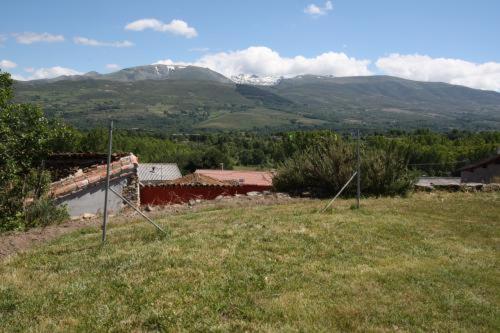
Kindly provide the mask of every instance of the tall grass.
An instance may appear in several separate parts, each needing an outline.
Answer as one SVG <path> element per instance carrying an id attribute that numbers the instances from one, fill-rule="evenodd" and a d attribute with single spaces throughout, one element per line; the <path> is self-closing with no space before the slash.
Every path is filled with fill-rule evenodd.
<path id="1" fill-rule="evenodd" d="M 44 227 L 51 224 L 57 224 L 62 222 L 69 218 L 69 214 L 64 206 L 57 206 L 54 201 L 49 198 L 43 197 L 30 204 L 27 208 L 24 214 L 24 227 L 26 229 L 40 226 Z"/>

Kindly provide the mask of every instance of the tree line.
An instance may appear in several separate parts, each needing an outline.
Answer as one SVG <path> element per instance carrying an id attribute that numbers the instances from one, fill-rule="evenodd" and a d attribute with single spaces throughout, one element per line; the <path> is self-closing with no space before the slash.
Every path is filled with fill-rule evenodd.
<path id="1" fill-rule="evenodd" d="M 184 173 L 191 172 L 198 168 L 219 168 L 222 162 L 227 169 L 242 166 L 266 169 L 277 168 L 291 156 L 335 138 L 339 138 L 348 143 L 354 143 L 358 138 L 350 132 L 335 132 L 327 130 L 282 132 L 271 134 L 262 134 L 250 132 L 227 132 L 196 134 L 166 134 L 124 130 L 117 130 L 114 134 L 114 151 L 132 152 L 138 156 L 141 162 L 162 162 L 177 163 Z M 500 131 L 474 132 L 455 130 L 445 133 L 422 129 L 408 132 L 400 131 L 361 133 L 361 149 L 376 149 L 383 150 L 393 146 L 408 151 L 408 165 L 410 169 L 417 171 L 419 175 L 438 176 L 449 176 L 458 175 L 458 169 L 468 164 L 492 155 L 500 145 Z M 103 128 L 81 131 L 67 127 L 64 141 L 53 143 L 60 146 L 51 147 L 56 151 L 107 152 L 107 129 Z"/>

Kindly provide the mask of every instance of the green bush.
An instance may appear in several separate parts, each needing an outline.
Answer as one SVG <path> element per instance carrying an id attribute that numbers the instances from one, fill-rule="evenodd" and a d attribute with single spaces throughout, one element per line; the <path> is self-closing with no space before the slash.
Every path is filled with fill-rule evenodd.
<path id="1" fill-rule="evenodd" d="M 40 226 L 44 227 L 50 224 L 56 224 L 66 220 L 69 216 L 65 207 L 57 206 L 54 201 L 46 196 L 50 182 L 50 173 L 46 171 L 31 170 L 24 178 L 19 177 L 10 182 L 11 186 L 0 194 L 0 209 L 6 214 L 0 217 L 0 232 L 11 230 L 26 230 L 30 228 Z"/>
<path id="2" fill-rule="evenodd" d="M 356 152 L 354 144 L 335 139 L 320 143 L 301 152 L 296 153 L 282 164 L 278 170 L 278 174 L 273 181 L 274 187 L 279 191 L 285 191 L 296 195 L 305 192 L 317 197 L 325 197 L 335 195 L 356 171 Z M 389 145 L 384 149 L 364 148 L 361 154 L 361 182 L 363 195 L 403 195 L 413 188 L 415 180 L 415 174 L 408 169 L 408 153 L 405 149 L 395 145 Z M 356 191 L 354 181 L 344 190 L 344 195 L 354 195 Z"/>
<path id="3" fill-rule="evenodd" d="M 24 216 L 24 225 L 25 229 L 39 226 L 44 227 L 51 224 L 58 224 L 64 221 L 70 217 L 65 206 L 57 206 L 54 201 L 49 198 L 44 197 L 37 200 L 30 204 L 26 209 Z"/>

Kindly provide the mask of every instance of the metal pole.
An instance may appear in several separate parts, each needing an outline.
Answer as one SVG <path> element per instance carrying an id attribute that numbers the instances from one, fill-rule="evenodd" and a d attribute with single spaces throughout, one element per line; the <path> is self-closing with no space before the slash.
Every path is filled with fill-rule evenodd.
<path id="1" fill-rule="evenodd" d="M 351 177 L 340 190 L 330 202 L 322 209 L 318 210 L 318 214 L 319 212 L 323 212 L 331 206 L 336 199 L 343 191 L 349 184 L 353 179 L 356 176 L 357 172 L 355 172 Z"/>
<path id="2" fill-rule="evenodd" d="M 358 128 L 357 133 L 357 143 L 356 147 L 357 155 L 357 172 L 356 170 L 357 178 L 357 201 L 356 206 L 359 210 L 360 206 L 361 184 L 361 178 L 360 166 L 361 162 L 360 153 L 360 132 Z"/>
<path id="3" fill-rule="evenodd" d="M 120 198 L 137 212 L 141 215 L 148 221 L 152 224 L 158 229 L 164 233 L 167 234 L 161 227 L 148 217 L 141 211 L 136 207 L 129 201 L 117 192 L 111 188 L 110 187 L 110 191 L 111 191 Z"/>
<path id="4" fill-rule="evenodd" d="M 108 217 L 107 210 L 108 198 L 108 194 L 110 179 L 110 167 L 111 163 L 112 145 L 113 122 L 111 119 L 109 127 L 108 146 L 107 166 L 106 171 L 106 182 L 104 208 L 104 212 L 102 230 L 102 242 L 104 243 L 106 240 L 106 229 Z"/>

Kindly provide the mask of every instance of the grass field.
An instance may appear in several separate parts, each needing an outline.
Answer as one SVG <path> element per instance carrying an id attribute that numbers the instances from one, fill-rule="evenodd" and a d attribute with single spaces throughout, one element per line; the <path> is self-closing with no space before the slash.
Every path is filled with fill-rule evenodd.
<path id="1" fill-rule="evenodd" d="M 361 210 L 351 210 L 352 200 L 340 200 L 331 212 L 316 214 L 325 201 L 303 201 L 291 204 L 245 208 L 214 208 L 170 216 L 158 221 L 170 229 L 171 237 L 160 237 L 151 226 L 143 222 L 111 227 L 106 246 L 100 247 L 100 231 L 88 228 L 0 262 L 0 331 L 91 331 L 276 331 L 283 332 L 316 331 L 445 331 L 500 332 L 500 197 L 499 193 L 449 194 L 415 194 L 408 198 L 366 199 Z"/>
<path id="2" fill-rule="evenodd" d="M 284 127 L 289 126 L 292 124 L 298 124 L 310 126 L 327 124 L 323 120 L 308 118 L 291 113 L 261 108 L 256 108 L 243 112 L 223 113 L 200 123 L 195 126 L 197 128 L 224 129 L 233 129 L 248 130 L 256 128 L 273 127 Z"/>

